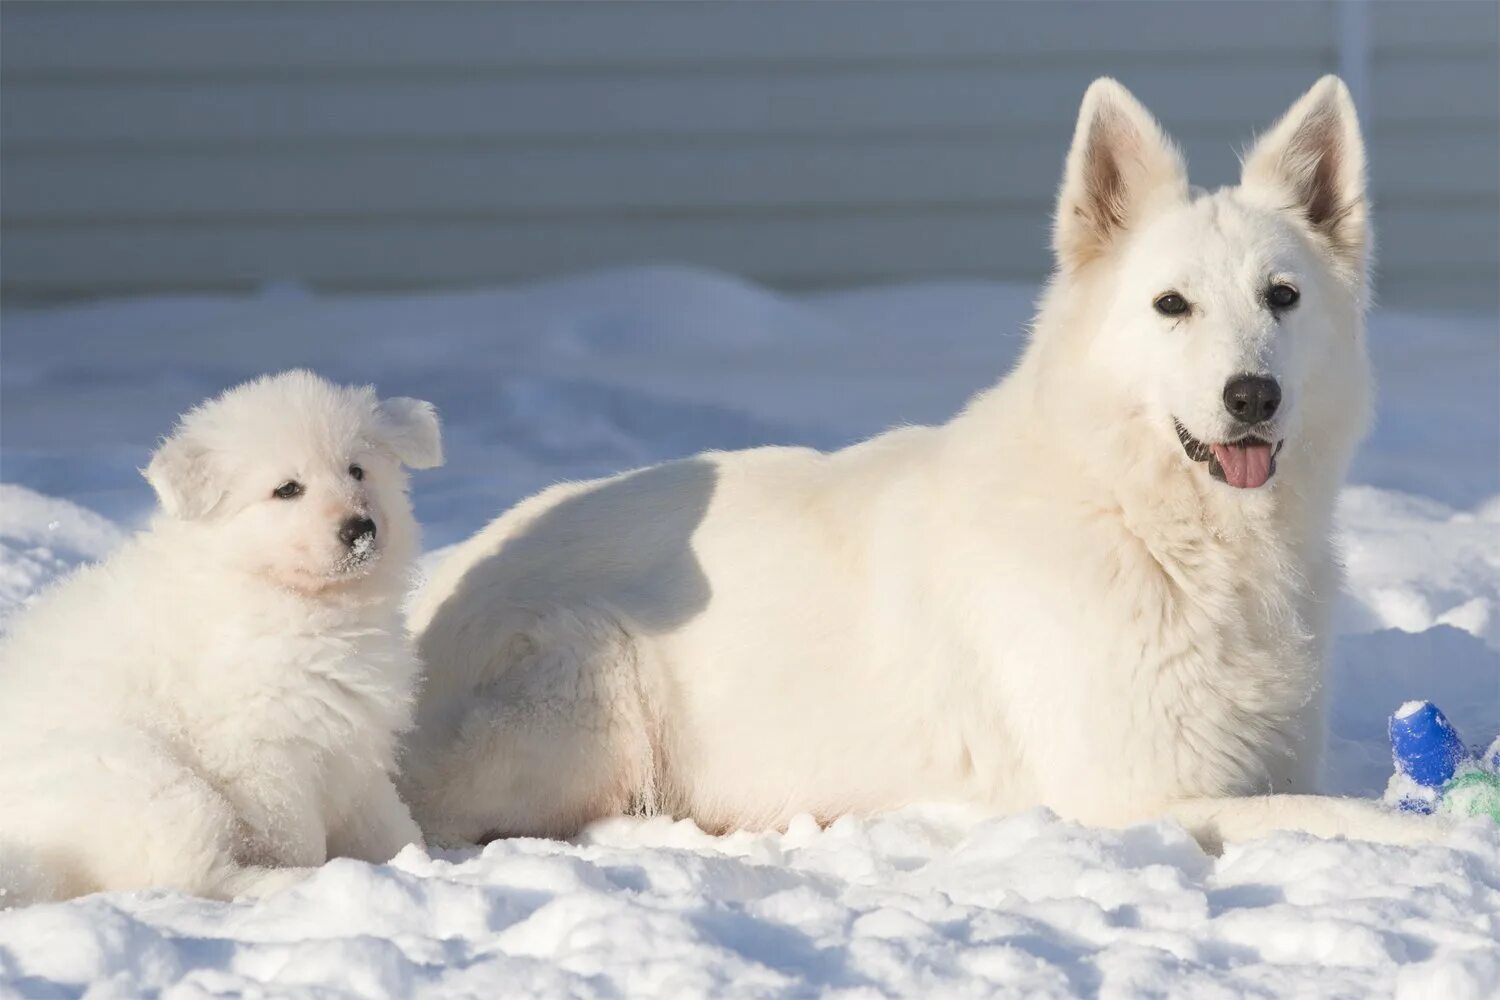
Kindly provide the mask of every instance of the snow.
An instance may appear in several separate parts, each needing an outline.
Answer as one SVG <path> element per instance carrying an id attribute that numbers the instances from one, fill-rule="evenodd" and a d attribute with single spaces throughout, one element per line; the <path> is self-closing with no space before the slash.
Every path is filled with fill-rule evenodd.
<path id="1" fill-rule="evenodd" d="M 1071 826 L 1040 811 L 985 821 L 928 806 L 870 820 L 846 818 L 821 831 L 808 817 L 782 834 L 739 834 L 712 839 L 687 823 L 618 820 L 600 824 L 575 844 L 533 840 L 496 841 L 481 852 L 433 857 L 411 847 L 385 867 L 335 860 L 304 885 L 255 905 L 206 903 L 153 893 L 97 897 L 0 915 L 0 971 L 22 995 L 67 994 L 94 980 L 103 995 L 129 995 L 174 984 L 181 996 L 233 995 L 274 983 L 277 995 L 330 986 L 351 995 L 780 996 L 843 989 L 852 996 L 1136 994 L 1169 988 L 1177 995 L 1386 995 L 1419 996 L 1441 981 L 1446 998 L 1482 996 L 1500 973 L 1495 941 L 1500 849 L 1493 834 L 1467 828 L 1446 847 L 1404 851 L 1286 836 L 1230 848 L 1218 861 L 1205 857 L 1181 830 L 1164 824 L 1111 833 Z"/>
<path id="2" fill-rule="evenodd" d="M 14 611 L 25 606 L 36 594 L 82 562 L 102 559 L 126 534 L 108 520 L 69 501 L 45 496 L 18 485 L 0 483 L 0 627 Z"/>
<path id="3" fill-rule="evenodd" d="M 875 818 L 845 818 L 822 830 L 805 817 L 785 831 L 710 837 L 688 823 L 623 818 L 596 825 L 573 843 L 515 839 L 461 854 L 409 849 L 387 866 L 334 861 L 297 889 L 259 903 L 217 904 L 159 892 L 109 895 L 0 913 L 0 996 L 239 995 L 715 995 L 1248 995 L 1489 997 L 1500 988 L 1500 834 L 1474 820 L 1441 845 L 1408 850 L 1279 834 L 1208 857 L 1170 823 L 1117 832 L 1082 829 L 1041 811 L 997 819 L 926 805 Z M 1034 290 L 980 282 L 925 284 L 791 298 L 699 270 L 655 268 L 606 272 L 524 287 L 436 295 L 317 297 L 284 285 L 253 298 L 156 298 L 4 313 L 0 372 L 0 624 L 71 566 L 103 555 L 151 512 L 151 494 L 136 472 L 177 413 L 227 384 L 294 364 L 436 402 L 445 420 L 448 466 L 414 476 L 415 501 L 431 549 L 456 542 L 512 502 L 555 480 L 589 476 L 711 448 L 787 442 L 836 447 L 900 422 L 938 422 L 1005 371 L 1021 346 Z M 1372 317 L 1371 342 L 1381 382 L 1378 426 L 1360 456 L 1337 513 L 1350 578 L 1336 615 L 1328 790 L 1375 797 L 1392 777 L 1385 719 L 1407 700 L 1432 699 L 1470 743 L 1483 746 L 1500 728 L 1500 345 L 1494 316 L 1415 316 L 1383 310 Z"/>

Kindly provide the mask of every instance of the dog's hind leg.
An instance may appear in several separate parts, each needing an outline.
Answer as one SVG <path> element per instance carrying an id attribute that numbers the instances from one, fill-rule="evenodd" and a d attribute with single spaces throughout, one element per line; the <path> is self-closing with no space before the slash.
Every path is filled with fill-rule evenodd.
<path id="1" fill-rule="evenodd" d="M 47 866 L 35 851 L 22 845 L 0 841 L 0 910 L 67 898 L 69 894 L 62 880 L 62 873 Z"/>
<path id="2" fill-rule="evenodd" d="M 425 835 L 435 844 L 453 846 L 509 836 L 570 836 L 590 820 L 629 811 L 655 811 L 659 766 L 652 713 L 641 683 L 639 643 L 610 616 L 557 612 L 532 623 L 524 635 L 512 635 L 505 644 L 506 660 L 487 672 L 488 680 L 467 694 L 459 719 L 444 733 L 421 732 L 410 748 L 400 787 Z"/>
<path id="3" fill-rule="evenodd" d="M 228 865 L 210 875 L 196 891 L 200 894 L 210 898 L 228 900 L 237 898 L 260 899 L 299 884 L 316 872 L 316 868 L 276 868 L 272 867 Z"/>

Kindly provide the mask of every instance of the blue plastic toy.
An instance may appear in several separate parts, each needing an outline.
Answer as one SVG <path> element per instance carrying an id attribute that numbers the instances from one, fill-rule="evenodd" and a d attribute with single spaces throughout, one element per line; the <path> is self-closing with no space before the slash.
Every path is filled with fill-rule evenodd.
<path id="1" fill-rule="evenodd" d="M 1396 770 L 1386 794 L 1387 801 L 1392 801 L 1402 810 L 1427 814 L 1437 812 L 1458 817 L 1486 815 L 1500 824 L 1500 738 L 1482 753 L 1467 748 L 1452 725 L 1435 705 L 1426 701 L 1405 703 L 1389 721 L 1389 734 Z"/>

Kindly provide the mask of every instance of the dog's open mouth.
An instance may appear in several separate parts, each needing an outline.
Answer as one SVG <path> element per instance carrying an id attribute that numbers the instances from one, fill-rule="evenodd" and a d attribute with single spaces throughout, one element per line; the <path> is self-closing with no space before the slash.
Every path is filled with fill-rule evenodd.
<path id="1" fill-rule="evenodd" d="M 1211 476 L 1236 488 L 1244 489 L 1262 487 L 1275 473 L 1277 457 L 1285 441 L 1270 442 L 1256 435 L 1247 435 L 1230 442 L 1206 444 L 1193 437 L 1179 421 L 1174 421 L 1177 434 L 1188 457 L 1197 462 L 1207 462 Z"/>

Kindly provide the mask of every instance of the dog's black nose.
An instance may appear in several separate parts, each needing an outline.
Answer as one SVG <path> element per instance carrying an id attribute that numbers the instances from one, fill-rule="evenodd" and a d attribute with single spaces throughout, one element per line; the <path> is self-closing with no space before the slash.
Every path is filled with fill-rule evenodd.
<path id="1" fill-rule="evenodd" d="M 1223 398 L 1226 409 L 1237 421 L 1247 424 L 1254 424 L 1270 419 L 1275 413 L 1281 401 L 1281 389 L 1274 379 L 1262 376 L 1240 375 L 1229 380 L 1224 388 Z"/>
<path id="2" fill-rule="evenodd" d="M 353 547 L 359 539 L 369 535 L 372 540 L 376 533 L 376 524 L 367 517 L 357 517 L 345 520 L 338 533 L 338 537 L 346 546 Z"/>

